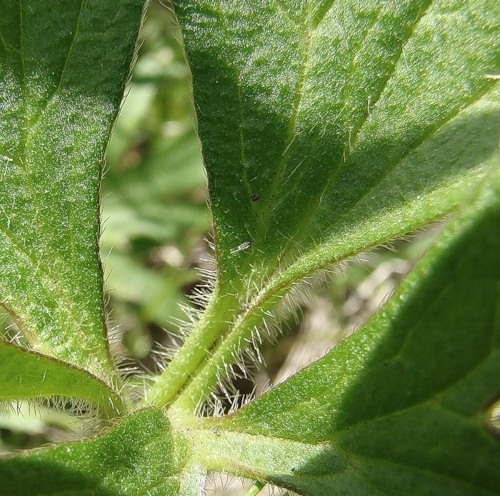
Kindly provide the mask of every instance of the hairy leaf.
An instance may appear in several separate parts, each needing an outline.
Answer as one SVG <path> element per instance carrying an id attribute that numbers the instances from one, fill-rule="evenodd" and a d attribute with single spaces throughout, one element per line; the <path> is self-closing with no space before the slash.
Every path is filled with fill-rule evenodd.
<path id="1" fill-rule="evenodd" d="M 9 488 L 9 494 L 13 496 L 59 495 L 70 496 L 96 495 L 105 496 L 194 496 L 199 494 L 195 467 L 186 467 L 189 453 L 186 442 L 182 435 L 172 430 L 167 419 L 159 410 L 151 409 L 142 411 L 121 421 L 119 425 L 105 435 L 96 439 L 64 444 L 53 447 L 0 458 L 0 487 Z"/>
<path id="2" fill-rule="evenodd" d="M 490 193 L 470 212 L 452 223 L 446 234 L 421 263 L 392 300 L 370 323 L 323 358 L 237 413 L 224 419 L 207 422 L 219 435 L 205 431 L 207 451 L 219 453 L 210 463 L 210 468 L 230 467 L 233 472 L 276 483 L 308 495 L 393 495 L 404 494 L 494 495 L 500 486 L 500 438 L 489 423 L 489 408 L 500 396 L 500 259 L 500 195 Z"/>
<path id="3" fill-rule="evenodd" d="M 31 351 L 19 348 L 0 339 L 0 374 L 2 386 L 0 390 L 0 400 L 13 400 L 45 397 L 60 396 L 82 400 L 99 405 L 107 412 L 114 413 L 122 411 L 123 407 L 120 397 L 103 382 L 86 371 L 44 355 Z"/>
<path id="4" fill-rule="evenodd" d="M 463 186 L 477 182 L 500 134 L 495 123 L 494 81 L 485 77 L 499 70 L 499 58 L 493 49 L 498 3 L 491 0 L 454 1 L 407 0 L 396 2 L 310 0 L 241 2 L 237 1 L 175 0 L 193 76 L 194 93 L 215 221 L 215 235 L 221 285 L 238 287 L 237 281 L 246 281 L 251 271 L 270 273 L 306 256 L 310 264 L 300 270 L 305 273 L 425 224 L 455 207 L 463 193 Z"/>
<path id="5" fill-rule="evenodd" d="M 474 192 L 491 166 L 500 133 L 495 122 L 500 100 L 493 76 L 499 69 L 498 57 L 493 49 L 498 6 L 493 0 L 406 0 L 397 2 L 309 0 L 257 0 L 253 2 L 197 0 L 175 0 L 193 78 L 194 99 L 198 109 L 198 124 L 209 182 L 217 263 L 217 286 L 211 302 L 198 327 L 149 396 L 158 405 L 175 400 L 179 409 L 188 411 L 208 397 L 229 364 L 235 361 L 279 300 L 295 283 L 324 267 L 403 234 L 449 213 Z M 197 374 L 180 395 L 175 396 L 190 372 Z M 208 360 L 204 353 L 207 348 L 213 350 Z"/>
<path id="6" fill-rule="evenodd" d="M 99 213 L 99 185 L 103 155 L 110 129 L 119 107 L 134 48 L 143 8 L 143 0 L 125 0 L 118 3 L 95 0 L 58 0 L 54 2 L 6 0 L 0 6 L 0 188 L 0 301 L 37 349 L 88 370 L 108 381 L 113 370 L 104 334 L 101 273 L 98 257 Z"/>

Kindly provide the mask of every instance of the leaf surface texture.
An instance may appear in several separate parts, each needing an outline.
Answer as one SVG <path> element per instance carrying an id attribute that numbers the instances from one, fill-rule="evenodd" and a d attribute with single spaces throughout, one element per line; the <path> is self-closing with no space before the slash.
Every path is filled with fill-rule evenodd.
<path id="1" fill-rule="evenodd" d="M 126 418 L 104 435 L 95 439 L 63 444 L 53 447 L 0 458 L 0 482 L 4 488 L 9 488 L 11 496 L 45 495 L 64 496 L 194 496 L 199 496 L 196 467 L 187 467 L 189 450 L 183 436 L 172 429 L 166 417 L 157 409 L 147 409 Z"/>
<path id="2" fill-rule="evenodd" d="M 461 1 L 406 0 L 397 2 L 306 0 L 283 1 L 275 0 L 237 1 L 175 0 L 193 76 L 194 93 L 213 210 L 220 285 L 227 289 L 245 287 L 250 277 L 257 287 L 275 272 L 285 272 L 291 265 L 294 279 L 420 226 L 449 212 L 464 196 L 464 185 L 471 186 L 479 180 L 500 136 L 494 119 L 499 97 L 493 80 L 485 76 L 497 72 L 499 61 L 493 50 L 497 3 L 489 0 Z"/>
<path id="3" fill-rule="evenodd" d="M 223 419 L 206 421 L 213 430 L 202 432 L 217 448 L 218 460 L 211 460 L 213 469 L 228 464 L 237 473 L 276 483 L 307 495 L 395 495 L 403 493 L 465 495 L 494 495 L 499 488 L 500 437 L 489 422 L 490 408 L 499 397 L 500 357 L 500 268 L 499 257 L 500 197 L 497 191 L 486 194 L 481 201 L 451 223 L 445 234 L 419 264 L 390 302 L 363 328 L 321 359 L 238 412 Z"/>
<path id="4" fill-rule="evenodd" d="M 0 149 L 0 300 L 36 349 L 88 370 L 108 381 L 115 372 L 106 344 L 103 316 L 102 276 L 98 255 L 99 215 L 99 186 L 104 151 L 112 123 L 119 108 L 142 16 L 143 1 L 125 0 L 118 3 L 89 0 L 59 0 L 54 2 L 5 0 L 0 5 Z"/>

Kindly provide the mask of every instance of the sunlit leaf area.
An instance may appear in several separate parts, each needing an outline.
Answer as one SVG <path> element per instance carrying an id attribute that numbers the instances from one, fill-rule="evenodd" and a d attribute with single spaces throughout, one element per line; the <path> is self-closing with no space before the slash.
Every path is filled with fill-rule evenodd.
<path id="1" fill-rule="evenodd" d="M 140 36 L 140 46 L 132 75 L 127 85 L 126 96 L 107 149 L 105 172 L 101 196 L 101 231 L 100 246 L 103 268 L 107 319 L 112 353 L 119 364 L 123 377 L 140 384 L 142 376 L 160 372 L 182 342 L 185 323 L 200 306 L 199 297 L 213 278 L 215 262 L 206 176 L 203 166 L 200 141 L 197 135 L 189 69 L 185 64 L 182 37 L 169 5 L 156 0 L 151 2 Z M 358 329 L 384 304 L 442 229 L 446 219 L 390 243 L 313 276 L 302 283 L 276 315 L 280 332 L 273 342 L 263 343 L 261 363 L 246 363 L 235 375 L 232 386 L 220 392 L 222 409 L 227 412 L 235 409 L 319 358 Z M 38 400 L 13 402 L 0 412 L 0 452 L 36 447 L 47 443 L 70 441 L 92 430 L 93 417 L 82 406 L 83 423 L 64 402 Z M 252 484 L 229 476 L 213 474 L 207 485 L 218 495 L 242 495 Z M 18 328 L 0 308 L 0 331 L 12 341 L 20 340 Z"/>
<path id="2" fill-rule="evenodd" d="M 103 263 L 109 327 L 112 337 L 112 350 L 126 370 L 154 372 L 179 343 L 179 330 L 187 317 L 185 307 L 196 307 L 196 288 L 206 283 L 214 269 L 214 256 L 211 240 L 211 219 L 207 202 L 206 179 L 201 156 L 201 147 L 196 130 L 189 71 L 185 64 L 180 31 L 168 6 L 155 1 L 150 4 L 147 20 L 142 28 L 137 61 L 126 91 L 126 96 L 108 147 L 101 203 L 102 214 L 101 255 Z M 317 358 L 358 327 L 386 300 L 439 230 L 439 225 L 368 253 L 330 272 L 326 272 L 310 280 L 296 297 L 298 311 L 282 313 L 283 333 L 278 338 L 278 346 L 269 345 L 264 349 L 265 367 L 256 371 L 252 380 L 242 377 L 236 387 L 245 394 L 256 394 Z M 7 412 L 0 416 L 2 450 L 35 446 L 45 442 L 70 438 L 71 418 L 47 408 L 19 403 L 16 407 L 22 416 Z M 2 331 L 13 338 L 18 331 L 6 314 L 2 314 Z"/>

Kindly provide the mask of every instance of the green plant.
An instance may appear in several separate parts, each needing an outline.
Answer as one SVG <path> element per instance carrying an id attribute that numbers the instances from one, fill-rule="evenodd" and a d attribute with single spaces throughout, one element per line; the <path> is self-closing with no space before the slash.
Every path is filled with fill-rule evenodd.
<path id="1" fill-rule="evenodd" d="M 163 373 L 146 380 L 122 378 L 111 357 L 105 331 L 101 270 L 98 254 L 101 163 L 110 129 L 119 107 L 143 11 L 143 0 L 21 1 L 4 0 L 0 6 L 0 138 L 0 300 L 23 334 L 0 342 L 1 400 L 43 398 L 82 410 L 94 405 L 97 437 L 3 457 L 0 461 L 0 486 L 10 494 L 201 495 L 206 470 L 219 470 L 256 481 L 249 494 L 256 494 L 268 482 L 306 495 L 397 494 L 495 494 L 500 486 L 500 444 L 491 411 L 500 394 L 499 324 L 500 182 L 497 152 L 498 61 L 492 48 L 499 11 L 495 1 L 296 1 L 176 0 L 175 5 L 193 77 L 194 98 L 208 176 L 217 267 L 210 293 L 198 293 L 204 307 L 194 319 L 184 343 Z M 318 361 L 249 404 L 225 416 L 198 415 L 246 352 L 258 360 L 258 345 L 275 331 L 276 315 L 311 274 L 452 213 L 454 219 L 388 304 L 364 327 Z"/>

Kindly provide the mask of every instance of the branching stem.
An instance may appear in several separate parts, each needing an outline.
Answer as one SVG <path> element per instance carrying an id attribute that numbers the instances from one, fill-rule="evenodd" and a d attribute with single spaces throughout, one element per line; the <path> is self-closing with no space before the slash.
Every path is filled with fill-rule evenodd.
<path id="1" fill-rule="evenodd" d="M 224 334 L 233 319 L 234 311 L 240 306 L 233 295 L 220 295 L 220 291 L 216 288 L 208 305 L 194 330 L 190 334 L 165 371 L 158 377 L 157 381 L 149 391 L 143 403 L 161 407 L 171 403 L 186 384 L 196 373 L 197 368 L 211 353 L 211 349 L 220 336 Z"/>
<path id="2" fill-rule="evenodd" d="M 174 416 L 185 418 L 191 416 L 199 404 L 208 398 L 228 367 L 235 363 L 242 351 L 246 349 L 252 341 L 252 334 L 263 324 L 267 313 L 279 302 L 281 298 L 295 283 L 333 263 L 352 255 L 350 251 L 332 260 L 330 253 L 319 248 L 306 256 L 300 258 L 285 271 L 270 280 L 246 307 L 244 313 L 240 309 L 240 303 L 235 294 L 222 293 L 218 285 L 210 301 L 197 325 L 156 383 L 150 390 L 143 404 L 152 404 L 161 407 L 167 405 Z"/>

